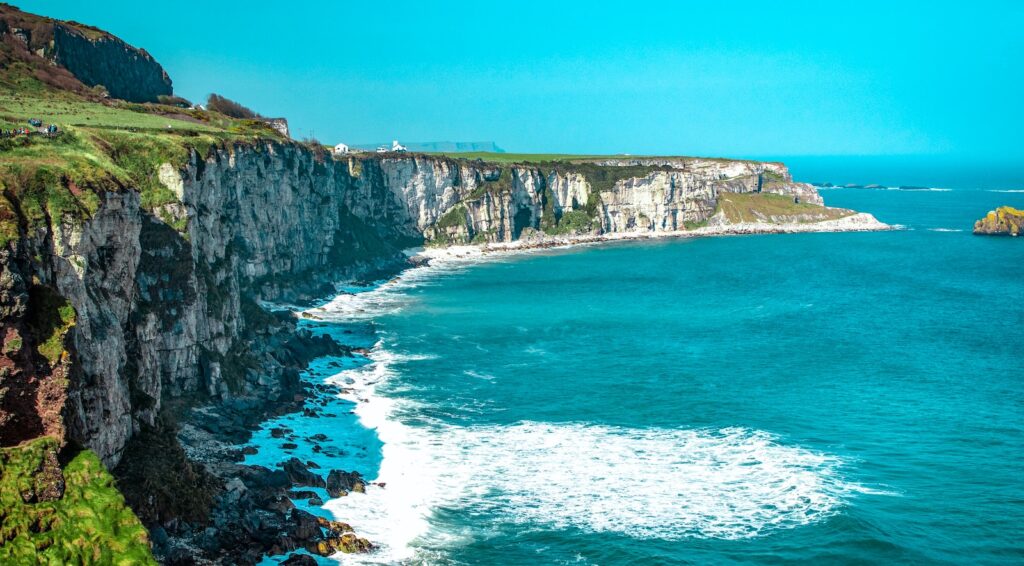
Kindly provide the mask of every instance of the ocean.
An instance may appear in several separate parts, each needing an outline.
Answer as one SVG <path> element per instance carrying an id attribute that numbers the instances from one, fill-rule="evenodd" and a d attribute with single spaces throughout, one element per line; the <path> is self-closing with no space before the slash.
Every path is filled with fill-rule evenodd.
<path id="1" fill-rule="evenodd" d="M 306 378 L 345 388 L 312 402 L 319 416 L 289 415 L 267 423 L 252 440 L 260 450 L 246 462 L 271 466 L 293 455 L 328 469 L 356 470 L 380 485 L 305 509 L 347 522 L 382 548 L 372 555 L 342 557 L 344 563 L 537 564 L 1024 563 L 1024 374 L 1021 370 L 1024 318 L 1024 241 L 971 235 L 973 222 L 998 205 L 1024 206 L 1024 191 L 966 189 L 926 191 L 823 189 L 826 204 L 863 210 L 904 229 L 890 232 L 740 236 L 625 242 L 440 263 L 407 271 L 393 282 L 346 289 L 346 293 L 309 312 L 302 325 L 368 351 L 363 357 L 317 360 Z M 279 425 L 291 429 L 299 447 L 288 451 L 268 432 Z"/>

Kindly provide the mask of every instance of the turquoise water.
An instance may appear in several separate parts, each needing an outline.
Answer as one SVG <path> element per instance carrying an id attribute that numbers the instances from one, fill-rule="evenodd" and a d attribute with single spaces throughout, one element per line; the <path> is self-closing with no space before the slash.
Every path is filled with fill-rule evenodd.
<path id="1" fill-rule="evenodd" d="M 346 456 L 337 463 L 387 482 L 386 487 L 329 503 L 327 509 L 388 547 L 370 561 L 477 564 L 841 563 L 1024 563 L 1024 375 L 1021 371 L 1021 330 L 1024 326 L 1024 241 L 971 236 L 973 221 L 998 204 L 1024 205 L 1024 193 L 969 191 L 932 192 L 835 189 L 822 192 L 828 204 L 868 211 L 907 230 L 882 233 L 810 234 L 659 240 L 544 252 L 412 272 L 397 283 L 338 300 L 314 312 L 340 323 L 311 325 L 343 339 L 380 343 L 360 367 L 329 379 L 355 388 L 343 398 Z"/>

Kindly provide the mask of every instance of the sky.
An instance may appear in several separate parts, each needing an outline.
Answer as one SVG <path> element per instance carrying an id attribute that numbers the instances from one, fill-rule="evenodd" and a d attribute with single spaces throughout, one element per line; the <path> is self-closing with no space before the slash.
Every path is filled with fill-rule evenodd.
<path id="1" fill-rule="evenodd" d="M 237 100 L 265 115 L 288 117 L 295 137 L 354 144 L 387 141 L 494 141 L 507 151 L 541 153 L 708 155 L 737 157 L 922 155 L 958 161 L 1024 162 L 1024 71 L 1024 2 L 706 2 L 416 2 L 278 1 L 161 3 L 115 0 L 10 0 L 24 10 L 95 25 L 149 51 L 173 78 L 176 94 L 199 101 L 212 91 Z"/>

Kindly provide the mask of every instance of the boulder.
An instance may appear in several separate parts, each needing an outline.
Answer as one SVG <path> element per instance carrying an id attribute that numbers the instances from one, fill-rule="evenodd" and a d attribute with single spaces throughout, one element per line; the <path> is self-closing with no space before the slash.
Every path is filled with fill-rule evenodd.
<path id="1" fill-rule="evenodd" d="M 352 491 L 360 493 L 365 492 L 365 482 L 359 472 L 346 472 L 339 470 L 332 470 L 328 475 L 325 486 L 331 497 L 341 497 Z"/>
<path id="2" fill-rule="evenodd" d="M 287 475 L 292 484 L 298 486 L 325 487 L 325 482 L 323 478 L 309 470 L 305 464 L 297 458 L 291 458 L 282 464 L 282 468 Z"/>

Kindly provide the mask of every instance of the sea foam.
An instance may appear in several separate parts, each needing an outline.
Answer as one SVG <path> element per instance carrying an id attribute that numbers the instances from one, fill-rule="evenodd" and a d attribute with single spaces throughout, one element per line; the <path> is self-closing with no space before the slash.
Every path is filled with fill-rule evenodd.
<path id="1" fill-rule="evenodd" d="M 837 513 L 848 499 L 868 489 L 843 479 L 840 458 L 789 444 L 768 432 L 746 428 L 701 429 L 631 428 L 583 423 L 520 422 L 504 425 L 456 426 L 423 416 L 422 407 L 402 397 L 401 380 L 395 378 L 400 365 L 414 363 L 424 357 L 389 351 L 384 339 L 368 354 L 372 363 L 343 371 L 327 380 L 345 388 L 340 396 L 355 403 L 354 412 L 363 426 L 374 430 L 383 444 L 381 465 L 365 494 L 356 493 L 326 502 L 325 509 L 380 546 L 378 551 L 369 555 L 337 555 L 338 561 L 356 563 L 385 563 L 438 560 L 438 554 L 469 541 L 475 534 L 447 527 L 438 515 L 465 512 L 486 518 L 492 525 L 577 531 L 669 540 L 685 538 L 744 539 L 810 523 Z M 345 321 L 396 312 L 411 303 L 406 291 L 466 266 L 469 262 L 450 261 L 433 267 L 410 270 L 399 279 L 367 292 L 341 296 L 315 313 L 325 320 Z"/>

